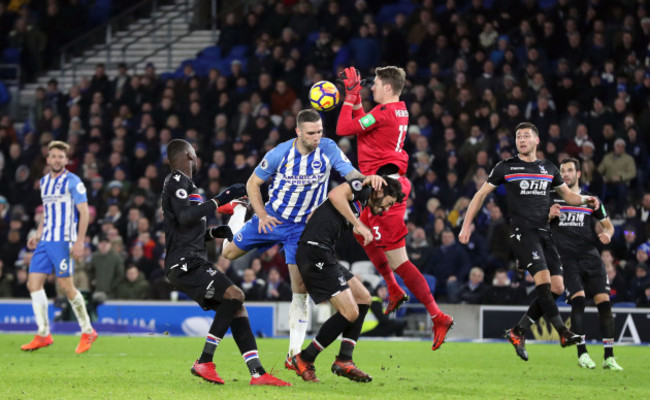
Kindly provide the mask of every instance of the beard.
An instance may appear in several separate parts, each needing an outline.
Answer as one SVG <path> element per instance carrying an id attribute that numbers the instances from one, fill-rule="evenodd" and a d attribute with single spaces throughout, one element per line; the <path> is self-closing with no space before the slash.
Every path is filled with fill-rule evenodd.
<path id="1" fill-rule="evenodd" d="M 192 162 L 191 165 L 191 171 L 193 176 L 197 174 L 198 174 L 198 168 L 196 163 L 194 162 Z"/>
<path id="2" fill-rule="evenodd" d="M 50 166 L 52 172 L 56 173 L 60 173 L 64 168 L 63 166 L 59 167 L 58 169 L 53 166 Z"/>

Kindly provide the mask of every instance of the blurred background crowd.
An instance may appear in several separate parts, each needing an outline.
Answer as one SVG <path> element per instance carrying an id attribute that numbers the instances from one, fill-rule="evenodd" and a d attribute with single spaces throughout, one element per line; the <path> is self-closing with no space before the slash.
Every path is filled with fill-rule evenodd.
<path id="1" fill-rule="evenodd" d="M 611 244 L 601 251 L 612 287 L 612 303 L 649 305 L 650 299 L 650 198 L 648 146 L 650 124 L 650 5 L 645 1 L 553 0 L 342 1 L 268 0 L 221 6 L 218 45 L 223 55 L 238 49 L 227 70 L 198 71 L 191 62 L 182 64 L 176 74 L 162 73 L 149 64 L 143 74 L 131 75 L 126 65 L 120 65 L 117 76 L 107 76 L 103 64 L 73 87 L 61 88 L 55 79 L 38 88 L 27 119 L 18 131 L 7 114 L 0 116 L 0 297 L 29 297 L 25 284 L 31 253 L 25 244 L 42 215 L 37 181 L 46 171 L 47 143 L 55 138 L 71 144 L 68 169 L 81 177 L 87 186 L 91 217 L 84 259 L 76 264 L 75 284 L 98 299 L 169 299 L 171 289 L 162 270 L 165 242 L 159 198 L 163 180 L 168 171 L 165 146 L 172 138 L 183 138 L 195 145 L 200 162 L 195 181 L 208 199 L 230 184 L 246 181 L 263 155 L 280 142 L 295 137 L 295 114 L 308 106 L 307 93 L 312 84 L 323 79 L 334 81 L 341 69 L 352 64 L 369 78 L 377 65 L 397 65 L 406 69 L 407 83 L 401 98 L 409 108 L 410 122 L 405 148 L 410 155 L 409 177 L 414 188 L 408 201 L 408 252 L 413 264 L 436 279 L 436 297 L 451 302 L 528 305 L 534 286 L 530 277 L 517 271 L 508 239 L 508 214 L 503 187 L 496 191 L 481 210 L 468 246 L 456 241 L 469 201 L 497 162 L 516 154 L 513 127 L 525 120 L 538 126 L 541 140 L 538 157 L 557 162 L 569 156 L 582 160 L 582 188 L 602 198 L 617 230 Z M 62 44 L 84 30 L 85 3 L 73 0 L 23 1 L 0 2 L 0 47 L 21 47 L 28 80 L 46 68 Z M 209 254 L 218 267 L 243 287 L 249 300 L 290 300 L 291 291 L 282 250 L 276 247 L 231 263 L 220 256 L 221 241 L 209 244 Z M 356 157 L 355 139 L 336 137 L 337 110 L 323 114 L 325 135 L 335 140 L 354 164 Z M 367 258 L 350 234 L 340 240 L 336 256 L 350 264 Z M 366 112 L 374 105 L 368 87 L 362 91 Z M 225 224 L 227 216 L 213 215 L 209 225 Z"/>

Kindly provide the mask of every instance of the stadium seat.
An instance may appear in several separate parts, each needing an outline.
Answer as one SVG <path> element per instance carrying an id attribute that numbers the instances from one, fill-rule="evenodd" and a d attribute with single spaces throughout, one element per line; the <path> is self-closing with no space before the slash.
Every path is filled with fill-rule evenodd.
<path id="1" fill-rule="evenodd" d="M 248 56 L 249 46 L 243 45 L 236 45 L 238 46 L 233 46 L 233 47 L 228 55 L 229 60 L 230 59 L 239 59 L 243 62 L 247 57 Z"/>
<path id="2" fill-rule="evenodd" d="M 637 305 L 633 302 L 617 302 L 619 303 L 615 303 L 611 306 L 614 308 L 635 308 L 636 306 Z"/>
<path id="3" fill-rule="evenodd" d="M 401 2 L 396 4 L 388 4 L 381 7 L 375 18 L 375 22 L 379 25 L 383 25 L 384 23 L 393 22 L 395 17 L 398 13 L 402 13 L 407 16 L 411 15 L 415 9 L 420 6 L 412 4 L 405 2 Z"/>
<path id="4" fill-rule="evenodd" d="M 88 12 L 88 26 L 94 26 L 101 25 L 110 19 L 112 10 L 112 0 L 96 0 L 93 5 Z"/>
<path id="5" fill-rule="evenodd" d="M 2 63 L 9 64 L 20 64 L 21 51 L 20 48 L 11 47 L 7 47 L 3 52 L 2 57 Z"/>
<path id="6" fill-rule="evenodd" d="M 11 99 L 11 96 L 7 88 L 4 84 L 4 83 L 0 82 L 0 107 L 1 109 L 4 105 L 8 104 Z"/>
<path id="7" fill-rule="evenodd" d="M 351 264 L 351 273 L 358 274 L 362 276 L 374 274 L 375 275 L 377 274 L 374 266 L 371 261 L 357 261 Z"/>
<path id="8" fill-rule="evenodd" d="M 222 56 L 221 53 L 221 48 L 218 46 L 208 46 L 202 50 L 197 54 L 197 58 L 202 59 L 213 61 L 215 61 L 220 60 Z"/>
<path id="9" fill-rule="evenodd" d="M 363 277 L 362 275 L 362 280 L 367 286 L 371 291 L 375 288 L 381 283 L 383 282 L 383 278 L 381 276 L 377 275 L 364 275 Z"/>

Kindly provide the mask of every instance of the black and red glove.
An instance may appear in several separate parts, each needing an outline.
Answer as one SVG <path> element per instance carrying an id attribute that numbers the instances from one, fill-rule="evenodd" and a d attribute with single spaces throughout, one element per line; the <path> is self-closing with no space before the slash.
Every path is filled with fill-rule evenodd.
<path id="1" fill-rule="evenodd" d="M 349 67 L 339 74 L 340 77 L 343 82 L 345 89 L 345 102 L 348 102 L 354 105 L 360 100 L 360 93 L 363 83 L 361 79 L 360 74 L 354 67 Z"/>

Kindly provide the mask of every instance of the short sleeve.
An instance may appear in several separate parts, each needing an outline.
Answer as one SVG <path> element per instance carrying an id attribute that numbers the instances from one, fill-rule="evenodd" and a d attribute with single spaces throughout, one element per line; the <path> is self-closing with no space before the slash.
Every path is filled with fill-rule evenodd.
<path id="1" fill-rule="evenodd" d="M 325 156 L 329 159 L 332 166 L 340 175 L 342 177 L 344 177 L 354 170 L 354 168 L 351 162 L 343 152 L 336 144 L 333 140 L 327 139 L 327 145 L 323 148 Z"/>
<path id="2" fill-rule="evenodd" d="M 359 201 L 365 204 L 365 202 L 369 199 L 372 188 L 368 185 L 364 186 L 363 185 L 362 181 L 358 179 L 355 179 L 349 182 L 352 191 L 353 197 L 352 201 Z"/>
<path id="3" fill-rule="evenodd" d="M 172 174 L 171 178 L 169 179 L 167 188 L 170 201 L 171 210 L 177 217 L 182 211 L 190 206 L 189 195 L 186 182 L 185 181 L 186 177 L 177 172 Z"/>
<path id="4" fill-rule="evenodd" d="M 553 178 L 552 182 L 552 186 L 555 188 L 562 186 L 565 183 L 558 168 L 554 165 L 550 163 L 550 167 Z"/>
<path id="5" fill-rule="evenodd" d="M 262 179 L 266 181 L 276 172 L 279 165 L 282 159 L 284 146 L 278 146 L 268 152 L 262 160 L 255 169 L 255 174 Z"/>
<path id="6" fill-rule="evenodd" d="M 488 183 L 493 186 L 497 187 L 504 183 L 505 183 L 505 172 L 504 174 L 505 169 L 503 161 L 500 161 L 492 170 L 488 178 Z"/>
<path id="7" fill-rule="evenodd" d="M 74 175 L 70 175 L 69 180 L 69 188 L 74 204 L 79 204 L 87 202 L 87 193 L 86 188 L 84 184 L 78 176 Z"/>

